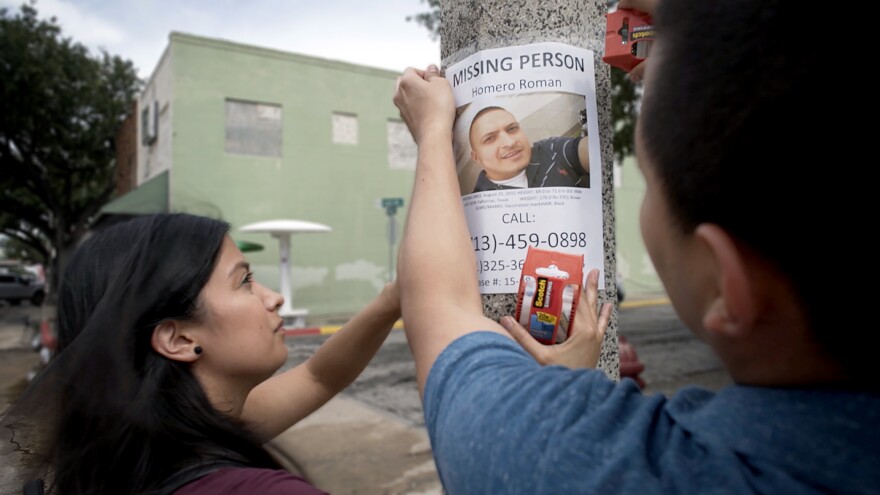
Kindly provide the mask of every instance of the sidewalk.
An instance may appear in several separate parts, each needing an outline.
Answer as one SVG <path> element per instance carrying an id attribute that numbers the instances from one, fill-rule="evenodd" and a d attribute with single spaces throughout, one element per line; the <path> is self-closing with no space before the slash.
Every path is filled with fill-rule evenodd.
<path id="1" fill-rule="evenodd" d="M 31 333 L 26 326 L 23 319 L 15 318 L 2 318 L 0 322 L 0 416 L 27 385 L 27 374 L 36 367 L 39 361 L 39 355 L 31 350 L 29 346 Z M 8 465 L 8 462 L 20 462 L 23 457 L 13 453 L 19 447 L 11 442 L 10 431 L 0 431 L 0 494 L 13 493 L 21 493 L 23 480 L 13 475 L 14 465 Z"/>
<path id="2" fill-rule="evenodd" d="M 27 374 L 36 367 L 39 362 L 39 355 L 29 347 L 32 334 L 25 324 L 23 320 L 0 319 L 0 413 L 5 410 L 27 385 Z"/>
<path id="3" fill-rule="evenodd" d="M 439 494 L 443 493 L 433 460 L 427 433 L 424 427 L 415 427 L 398 418 L 344 395 L 339 395 L 319 410 L 270 442 L 269 449 L 294 472 L 298 471 L 318 488 L 335 495 L 357 494 L 366 495 Z"/>

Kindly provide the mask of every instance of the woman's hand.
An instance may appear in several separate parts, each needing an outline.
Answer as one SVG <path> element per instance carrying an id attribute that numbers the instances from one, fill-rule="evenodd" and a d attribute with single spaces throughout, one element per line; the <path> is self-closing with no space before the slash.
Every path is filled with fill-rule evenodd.
<path id="1" fill-rule="evenodd" d="M 544 345 L 533 338 L 513 317 L 505 316 L 500 323 L 527 352 L 543 365 L 560 365 L 572 368 L 595 368 L 598 362 L 602 344 L 613 306 L 609 303 L 603 304 L 601 310 L 597 313 L 598 287 L 598 270 L 593 269 L 588 275 L 586 291 L 582 291 L 570 335 L 565 342 L 555 345 Z"/>
<path id="2" fill-rule="evenodd" d="M 631 9 L 646 13 L 650 15 L 654 14 L 659 0 L 620 0 L 617 9 Z M 632 82 L 637 83 L 641 82 L 643 79 L 646 66 L 646 62 L 643 61 L 631 70 L 628 76 Z"/>
<path id="3" fill-rule="evenodd" d="M 395 312 L 399 317 L 401 310 L 400 294 L 397 279 L 385 285 L 379 296 L 381 300 L 387 307 Z"/>

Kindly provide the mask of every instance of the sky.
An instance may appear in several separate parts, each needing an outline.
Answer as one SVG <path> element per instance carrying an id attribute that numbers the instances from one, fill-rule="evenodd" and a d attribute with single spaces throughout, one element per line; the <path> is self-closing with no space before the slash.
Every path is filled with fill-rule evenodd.
<path id="1" fill-rule="evenodd" d="M 36 6 L 41 17 L 56 17 L 64 34 L 94 50 L 101 48 L 132 61 L 143 79 L 150 76 L 168 42 L 169 32 L 175 31 L 398 71 L 410 66 L 421 67 L 440 62 L 439 42 L 432 40 L 427 30 L 414 22 L 408 22 L 405 17 L 428 10 L 427 5 L 418 0 L 178 0 L 38 0 Z M 0 0 L 0 8 L 17 9 L 23 0 Z"/>

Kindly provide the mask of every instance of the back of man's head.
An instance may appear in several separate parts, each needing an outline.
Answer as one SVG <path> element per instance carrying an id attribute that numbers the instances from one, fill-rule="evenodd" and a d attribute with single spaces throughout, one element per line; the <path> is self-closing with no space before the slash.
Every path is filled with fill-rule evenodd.
<path id="1" fill-rule="evenodd" d="M 848 254 L 830 225 L 818 224 L 819 217 L 835 219 L 850 214 L 848 193 L 832 181 L 832 171 L 842 164 L 841 146 L 835 139 L 844 114 L 842 99 L 844 79 L 832 68 L 835 38 L 829 34 L 822 40 L 824 24 L 832 33 L 837 23 L 824 12 L 799 2 L 776 0 L 733 0 L 713 1 L 661 0 L 655 20 L 658 34 L 640 119 L 640 138 L 661 183 L 678 226 L 686 234 L 702 223 L 716 223 L 772 265 L 789 280 L 820 344 L 844 365 L 856 359 L 850 345 L 839 333 L 841 309 L 830 302 L 829 285 L 840 280 L 831 268 Z"/>

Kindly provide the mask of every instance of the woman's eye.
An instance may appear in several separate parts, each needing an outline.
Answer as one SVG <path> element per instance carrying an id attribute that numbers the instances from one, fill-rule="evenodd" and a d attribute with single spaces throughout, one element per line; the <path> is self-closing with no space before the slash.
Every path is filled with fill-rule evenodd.
<path id="1" fill-rule="evenodd" d="M 253 273 L 249 271 L 250 272 L 247 272 L 243 280 L 242 281 L 242 285 L 247 284 L 251 284 L 253 281 Z"/>

